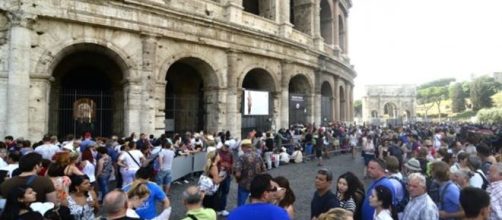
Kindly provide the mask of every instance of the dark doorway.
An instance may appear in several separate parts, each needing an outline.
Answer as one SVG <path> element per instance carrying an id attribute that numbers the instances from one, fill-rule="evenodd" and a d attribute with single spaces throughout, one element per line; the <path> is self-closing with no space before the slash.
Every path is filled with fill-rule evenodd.
<path id="1" fill-rule="evenodd" d="M 323 124 L 328 123 L 333 121 L 333 107 L 332 109 L 333 103 L 333 99 L 332 90 L 330 85 L 327 81 L 322 84 L 321 91 L 321 120 Z"/>
<path id="2" fill-rule="evenodd" d="M 274 86 L 272 77 L 270 76 L 268 72 L 262 69 L 253 69 L 247 73 L 243 81 L 243 89 L 247 90 L 262 91 L 269 92 L 268 98 L 268 114 L 264 115 L 245 115 L 244 111 L 246 107 L 244 106 L 245 100 L 245 94 L 242 94 L 241 107 L 242 116 L 241 127 L 241 133 L 242 137 L 246 137 L 248 133 L 253 130 L 262 131 L 267 131 L 271 129 L 272 121 L 273 102 L 272 96 L 273 95 L 269 93 L 274 90 Z"/>
<path id="3" fill-rule="evenodd" d="M 288 89 L 289 93 L 289 125 L 296 124 L 303 124 L 307 123 L 307 116 L 309 111 L 308 106 L 309 101 L 307 95 L 309 93 L 310 87 L 308 81 L 306 77 L 302 75 L 297 75 L 290 80 Z"/>

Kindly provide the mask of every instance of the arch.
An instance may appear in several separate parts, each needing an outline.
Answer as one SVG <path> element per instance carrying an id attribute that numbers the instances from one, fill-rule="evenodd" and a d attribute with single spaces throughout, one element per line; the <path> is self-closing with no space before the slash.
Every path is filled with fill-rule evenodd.
<path id="1" fill-rule="evenodd" d="M 309 107 L 309 99 L 308 95 L 311 90 L 310 84 L 306 76 L 302 74 L 298 74 L 290 79 L 288 88 L 289 94 L 289 124 L 295 124 L 299 123 L 304 124 L 307 122 L 307 114 Z"/>
<path id="2" fill-rule="evenodd" d="M 242 6 L 244 11 L 250 13 L 257 15 L 260 15 L 260 0 L 246 0 L 242 1 Z"/>
<path id="3" fill-rule="evenodd" d="M 330 83 L 326 81 L 325 80 L 322 84 L 321 89 L 321 94 L 322 96 L 333 97 L 333 95 L 332 88 Z"/>
<path id="4" fill-rule="evenodd" d="M 398 116 L 398 109 L 396 104 L 392 102 L 388 102 L 384 104 L 383 111 L 384 115 L 391 119 L 397 118 Z"/>
<path id="5" fill-rule="evenodd" d="M 321 10 L 320 13 L 320 21 L 321 35 L 324 39 L 325 43 L 330 45 L 333 44 L 333 17 L 332 6 L 329 0 L 321 0 L 320 5 Z"/>
<path id="6" fill-rule="evenodd" d="M 266 85 L 267 91 L 276 92 L 280 86 L 276 84 L 278 83 L 278 82 L 276 74 L 274 74 L 273 70 L 272 72 L 270 67 L 254 63 L 247 66 L 239 75 L 237 79 L 237 88 L 244 88 L 243 85 L 245 79 L 248 75 L 250 73 L 253 71 L 258 73 L 262 73 L 260 74 L 266 77 L 260 81 L 265 83 Z"/>
<path id="7" fill-rule="evenodd" d="M 339 46 L 342 51 L 346 52 L 346 31 L 345 20 L 343 16 L 342 15 L 338 15 L 338 34 Z"/>
<path id="8" fill-rule="evenodd" d="M 276 16 L 275 8 L 277 4 L 275 0 L 245 0 L 243 1 L 242 2 L 242 6 L 244 11 L 250 13 L 269 19 L 275 20 Z"/>
<path id="9" fill-rule="evenodd" d="M 205 71 L 211 74 L 207 75 L 206 74 L 202 76 L 206 81 L 210 83 L 208 86 L 213 87 L 223 87 L 221 78 L 220 74 L 216 71 L 218 68 L 214 61 L 207 56 L 199 53 L 189 52 L 184 52 L 180 53 L 177 53 L 173 56 L 164 61 L 157 75 L 157 81 L 163 81 L 166 79 L 167 73 L 170 67 L 175 63 L 179 61 L 189 64 L 193 64 L 198 67 L 198 70 Z"/>
<path id="10" fill-rule="evenodd" d="M 184 57 L 173 62 L 165 74 L 166 87 L 165 90 L 165 118 L 168 132 L 181 132 L 190 131 L 211 130 L 216 126 L 215 121 L 210 119 L 218 118 L 217 104 L 214 100 L 218 92 L 213 89 L 218 87 L 218 81 L 215 77 L 215 71 L 206 61 L 193 57 Z"/>
<path id="11" fill-rule="evenodd" d="M 378 115 L 378 111 L 376 110 L 372 110 L 371 113 L 371 118 L 378 118 L 379 116 Z"/>
<path id="12" fill-rule="evenodd" d="M 49 132 L 61 135 L 73 134 L 74 135 L 80 135 L 84 132 L 90 131 L 93 135 L 104 136 L 108 136 L 112 134 L 123 134 L 124 128 L 124 88 L 123 83 L 127 76 L 128 69 L 127 65 L 116 52 L 102 45 L 89 43 L 80 43 L 71 45 L 60 50 L 54 57 L 53 62 L 49 64 L 48 69 L 51 75 L 55 79 L 51 85 L 49 103 Z"/>

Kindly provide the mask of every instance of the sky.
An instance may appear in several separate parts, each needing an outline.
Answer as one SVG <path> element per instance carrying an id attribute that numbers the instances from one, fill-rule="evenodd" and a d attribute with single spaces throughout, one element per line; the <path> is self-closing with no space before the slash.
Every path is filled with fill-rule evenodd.
<path id="1" fill-rule="evenodd" d="M 354 100 L 360 99 L 364 94 L 364 86 L 374 84 L 413 84 L 417 85 L 437 79 L 453 77 L 460 81 L 470 80 L 472 75 L 481 75 L 502 72 L 502 0 L 356 0 L 352 0 L 353 5 L 349 12 L 348 22 L 349 56 L 357 74 L 355 81 Z"/>

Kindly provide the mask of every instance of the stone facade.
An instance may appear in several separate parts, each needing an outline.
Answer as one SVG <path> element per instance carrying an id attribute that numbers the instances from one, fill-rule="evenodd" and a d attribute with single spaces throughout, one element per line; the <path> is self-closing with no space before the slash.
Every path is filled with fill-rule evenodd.
<path id="1" fill-rule="evenodd" d="M 46 133 L 78 133 L 84 129 L 126 135 L 132 132 L 144 132 L 158 135 L 174 125 L 165 119 L 172 119 L 175 126 L 192 123 L 195 127 L 210 131 L 229 130 L 238 137 L 242 133 L 242 89 L 267 90 L 271 96 L 270 127 L 286 127 L 290 124 L 289 109 L 290 90 L 298 88 L 306 100 L 305 121 L 320 124 L 325 119 L 348 121 L 352 120 L 352 92 L 356 75 L 347 55 L 347 28 L 346 21 L 351 0 L 243 0 L 215 0 L 7 0 L 0 3 L 0 95 L 0 131 L 0 135 L 14 135 L 36 140 Z M 82 108 L 77 113 L 76 103 L 81 103 L 84 98 L 92 99 Z M 187 113 L 182 120 L 179 113 Z"/>
<path id="2" fill-rule="evenodd" d="M 363 121 L 377 124 L 394 120 L 398 120 L 399 123 L 413 120 L 416 116 L 416 89 L 415 85 L 369 85 L 365 87 L 365 94 L 362 100 L 362 107 Z"/>

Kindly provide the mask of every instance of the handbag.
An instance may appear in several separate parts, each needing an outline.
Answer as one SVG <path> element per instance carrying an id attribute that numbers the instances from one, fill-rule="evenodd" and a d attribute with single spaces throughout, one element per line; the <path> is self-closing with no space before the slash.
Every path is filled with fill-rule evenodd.
<path id="1" fill-rule="evenodd" d="M 209 195 L 210 196 L 212 195 L 218 190 L 219 184 L 215 184 L 212 179 L 204 174 L 202 174 L 199 179 L 198 184 L 199 189 L 204 192 L 205 195 Z"/>

